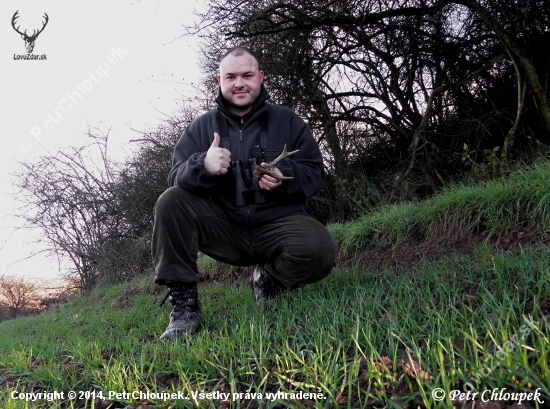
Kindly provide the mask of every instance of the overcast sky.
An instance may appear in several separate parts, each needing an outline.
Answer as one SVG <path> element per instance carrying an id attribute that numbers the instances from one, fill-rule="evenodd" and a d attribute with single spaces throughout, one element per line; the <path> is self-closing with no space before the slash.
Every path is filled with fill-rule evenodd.
<path id="1" fill-rule="evenodd" d="M 173 112 L 179 96 L 191 91 L 184 83 L 197 82 L 200 77 L 196 53 L 198 48 L 193 38 L 178 39 L 183 23 L 194 21 L 193 11 L 200 0 L 142 0 L 134 4 L 129 0 L 106 0 L 84 1 L 54 0 L 29 1 L 1 0 L 0 5 L 0 117 L 2 134 L 0 156 L 1 160 L 0 195 L 2 214 L 0 225 L 0 274 L 42 277 L 57 275 L 57 263 L 36 257 L 28 261 L 17 262 L 38 249 L 31 244 L 36 237 L 27 231 L 13 231 L 21 222 L 9 216 L 15 212 L 11 174 L 16 170 L 18 161 L 27 161 L 68 146 L 78 146 L 89 127 L 110 128 L 110 153 L 119 156 L 129 140 L 137 136 L 129 128 L 141 129 L 157 126 L 163 114 Z M 43 26 L 45 12 L 50 20 L 37 38 L 32 54 L 39 56 L 46 55 L 46 60 L 21 60 L 27 54 L 24 41 L 10 24 L 16 10 L 19 16 L 16 23 L 20 31 L 29 34 Z"/>

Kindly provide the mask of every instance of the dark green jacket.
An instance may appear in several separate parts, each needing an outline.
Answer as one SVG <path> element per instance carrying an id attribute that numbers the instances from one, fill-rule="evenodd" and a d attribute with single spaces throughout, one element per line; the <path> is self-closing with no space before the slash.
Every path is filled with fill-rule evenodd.
<path id="1" fill-rule="evenodd" d="M 232 114 L 227 108 L 226 101 L 220 94 L 217 99 L 218 108 L 202 115 L 191 122 L 176 145 L 173 158 L 173 165 L 168 178 L 169 186 L 178 186 L 196 194 L 209 197 L 220 204 L 230 219 L 236 222 L 250 225 L 268 222 L 284 216 L 296 214 L 309 214 L 304 200 L 316 194 L 323 187 L 325 175 L 321 153 L 306 123 L 289 108 L 264 102 L 269 97 L 262 85 L 262 92 L 251 112 L 242 117 Z M 275 190 L 268 192 L 261 190 L 262 203 L 236 204 L 235 198 L 238 194 L 235 181 L 234 169 L 223 175 L 212 176 L 204 167 L 204 158 L 214 138 L 214 132 L 218 132 L 223 138 L 218 122 L 218 115 L 217 111 L 222 112 L 228 125 L 231 155 L 231 161 L 241 160 L 246 165 L 250 158 L 256 157 L 260 138 L 260 116 L 266 110 L 268 117 L 268 135 L 265 156 L 266 162 L 270 162 L 282 153 L 285 143 L 288 151 L 299 150 L 296 154 L 279 162 L 277 166 L 285 176 L 292 176 L 293 180 L 286 180 Z"/>

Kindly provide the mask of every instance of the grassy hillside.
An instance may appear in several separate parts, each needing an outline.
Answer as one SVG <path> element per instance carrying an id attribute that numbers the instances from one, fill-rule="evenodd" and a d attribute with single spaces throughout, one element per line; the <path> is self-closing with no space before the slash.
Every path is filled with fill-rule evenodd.
<path id="1" fill-rule="evenodd" d="M 381 209 L 370 214 L 365 215 L 354 223 L 335 225 L 331 227 L 337 240 L 342 246 L 342 258 L 349 258 L 362 251 L 380 247 L 392 247 L 407 243 L 423 243 L 430 240 L 442 243 L 449 239 L 466 236 L 473 233 L 482 235 L 487 239 L 494 239 L 518 229 L 531 232 L 539 240 L 550 234 L 550 161 L 541 161 L 529 169 L 515 171 L 495 180 L 478 184 L 457 186 L 422 202 L 416 203 L 404 203 Z"/>
<path id="2" fill-rule="evenodd" d="M 549 339 L 550 329 L 550 254 L 544 240 L 548 237 L 549 165 L 543 165 L 487 185 L 457 188 L 425 202 L 382 209 L 352 224 L 331 226 L 347 263 L 324 281 L 279 297 L 265 314 L 258 310 L 248 283 L 217 283 L 214 274 L 199 287 L 207 326 L 197 334 L 176 342 L 157 340 L 168 321 L 170 306 L 156 306 L 163 295 L 151 282 L 153 277 L 140 278 L 129 284 L 100 289 L 51 313 L 0 323 L 0 408 L 47 408 L 186 407 L 297 408 L 446 407 L 471 405 L 471 399 L 459 403 L 459 393 L 469 389 L 500 407 L 522 400 L 523 407 L 546 407 L 550 401 Z M 395 262 L 382 268 L 352 262 L 378 248 L 391 252 L 401 244 L 421 244 L 448 236 L 472 233 L 497 236 L 518 228 L 533 230 L 532 244 L 507 250 L 484 243 L 468 254 L 453 252 L 412 263 Z"/>

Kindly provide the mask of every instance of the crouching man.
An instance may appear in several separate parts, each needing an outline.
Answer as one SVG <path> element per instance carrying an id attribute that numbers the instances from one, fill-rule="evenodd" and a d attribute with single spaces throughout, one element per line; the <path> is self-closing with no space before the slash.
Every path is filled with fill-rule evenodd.
<path id="1" fill-rule="evenodd" d="M 170 188 L 162 194 L 155 206 L 152 252 L 156 274 L 155 283 L 169 287 L 169 300 L 173 305 L 169 324 L 161 338 L 174 339 L 197 330 L 204 321 L 196 287 L 199 280 L 197 265 L 198 250 L 219 261 L 238 266 L 257 265 L 253 274 L 253 287 L 257 303 L 261 306 L 281 292 L 319 281 L 330 274 L 336 262 L 336 244 L 329 231 L 309 214 L 305 201 L 322 189 L 325 177 L 321 153 L 306 123 L 292 111 L 284 107 L 267 103 L 269 96 L 263 85 L 264 73 L 255 54 L 247 48 L 237 47 L 228 51 L 219 64 L 217 108 L 200 116 L 189 124 L 175 148 L 172 168 L 169 174 Z"/>

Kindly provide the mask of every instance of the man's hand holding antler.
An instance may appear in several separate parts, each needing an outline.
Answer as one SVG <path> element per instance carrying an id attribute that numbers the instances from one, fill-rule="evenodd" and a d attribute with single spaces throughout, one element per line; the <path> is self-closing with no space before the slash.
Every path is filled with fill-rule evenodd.
<path id="1" fill-rule="evenodd" d="M 272 176 L 268 174 L 263 174 L 259 180 L 259 184 L 260 188 L 265 190 L 270 191 L 275 189 L 282 184 L 283 176 L 282 172 L 278 168 L 274 167 L 271 171 L 274 175 L 279 176 L 279 178 Z M 261 166 L 268 166 L 268 164 L 262 161 Z"/>
<path id="2" fill-rule="evenodd" d="M 263 162 L 255 168 L 255 175 L 259 182 L 259 187 L 267 191 L 276 189 L 280 184 L 281 186 L 283 180 L 290 180 L 294 177 L 284 176 L 276 166 L 281 160 L 298 152 L 299 150 L 288 152 L 286 144 L 285 143 L 282 153 L 270 163 Z"/>

